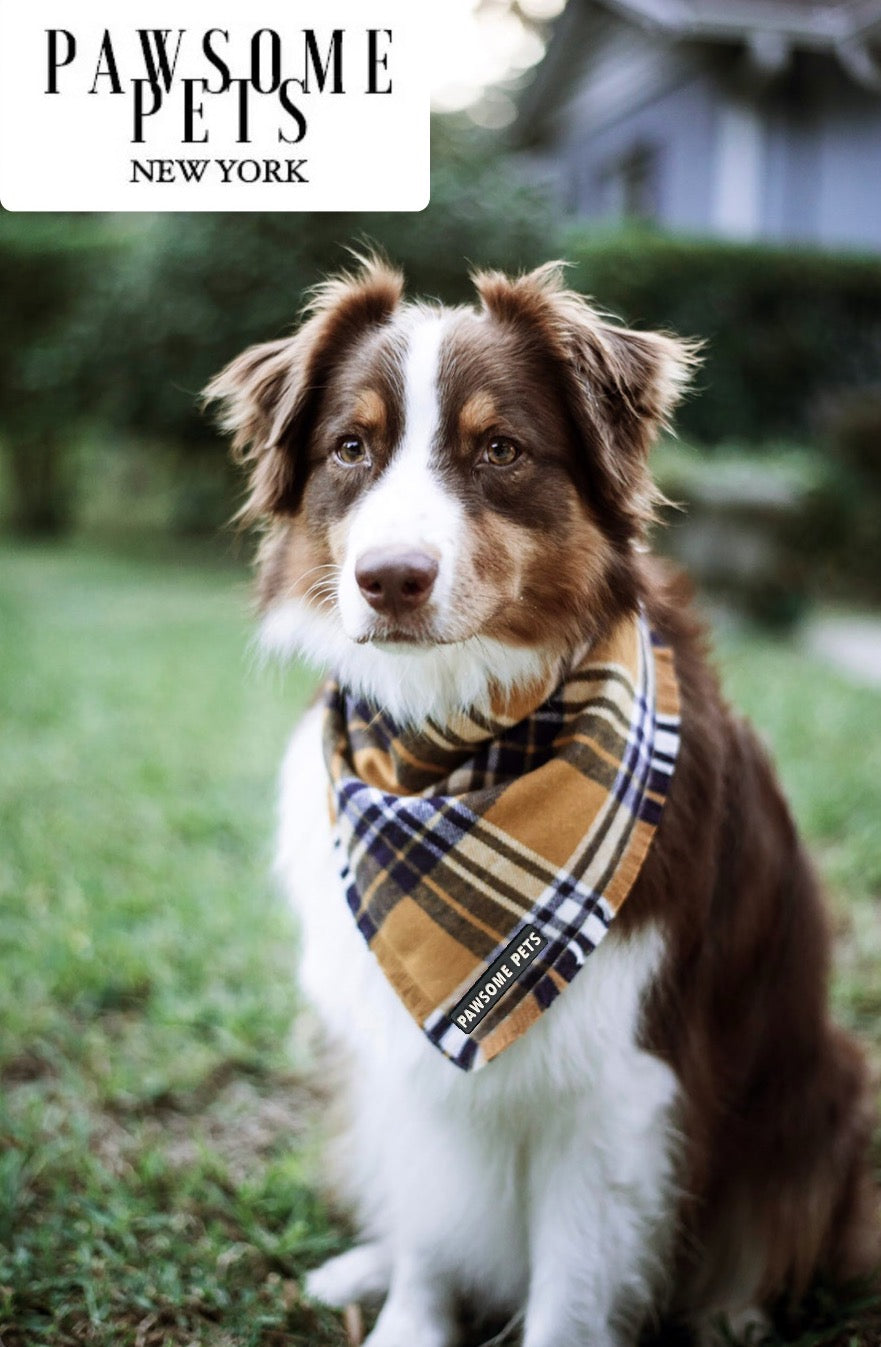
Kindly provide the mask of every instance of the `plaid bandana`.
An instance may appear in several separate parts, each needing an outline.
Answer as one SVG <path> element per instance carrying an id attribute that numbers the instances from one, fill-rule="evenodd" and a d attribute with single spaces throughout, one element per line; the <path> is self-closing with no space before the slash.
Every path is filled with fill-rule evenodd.
<path id="1" fill-rule="evenodd" d="M 400 731 L 390 719 L 332 683 L 327 688 L 325 756 L 331 778 L 336 845 L 347 902 L 360 931 L 396 992 L 436 1048 L 464 1070 L 481 1067 L 518 1038 L 564 990 L 602 939 L 637 878 L 660 820 L 679 746 L 678 690 L 672 655 L 640 614 L 624 620 L 606 641 L 590 650 L 549 695 L 516 704 L 513 698 L 491 715 L 462 714 L 451 726 L 428 722 L 420 731 Z"/>

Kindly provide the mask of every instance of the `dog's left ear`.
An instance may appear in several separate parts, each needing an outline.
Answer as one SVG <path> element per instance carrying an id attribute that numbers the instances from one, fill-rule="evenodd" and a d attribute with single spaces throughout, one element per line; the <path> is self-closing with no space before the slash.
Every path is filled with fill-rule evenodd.
<path id="1" fill-rule="evenodd" d="M 661 428 L 667 427 L 672 413 L 699 362 L 700 343 L 661 333 L 628 330 L 600 315 L 581 294 L 563 288 L 563 263 L 552 263 L 515 279 L 496 273 L 483 273 L 474 279 L 486 311 L 502 323 L 527 325 L 558 364 L 573 422 L 586 451 L 586 464 L 591 491 L 613 510 L 626 537 L 641 537 L 660 497 L 646 468 L 648 453 Z"/>

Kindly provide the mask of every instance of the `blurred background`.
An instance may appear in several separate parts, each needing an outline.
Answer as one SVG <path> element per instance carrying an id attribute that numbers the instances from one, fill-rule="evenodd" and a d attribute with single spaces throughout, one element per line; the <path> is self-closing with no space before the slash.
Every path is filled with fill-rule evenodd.
<path id="1" fill-rule="evenodd" d="M 881 0 L 447 0 L 436 21 L 431 205 L 422 215 L 0 215 L 0 1343 L 332 1344 L 358 1340 L 359 1330 L 300 1304 L 299 1274 L 346 1239 L 345 1227 L 321 1196 L 320 1096 L 307 1081 L 308 1025 L 291 978 L 296 937 L 269 879 L 275 774 L 288 732 L 315 681 L 307 670 L 261 670 L 250 653 L 248 546 L 226 528 L 242 490 L 196 400 L 204 381 L 245 345 L 288 330 L 309 286 L 346 262 L 346 246 L 380 245 L 406 272 L 411 292 L 464 301 L 472 265 L 524 269 L 557 256 L 570 260 L 570 283 L 628 322 L 706 339 L 706 364 L 654 466 L 672 507 L 655 541 L 695 574 L 727 690 L 768 739 L 826 882 L 837 940 L 835 1008 L 881 1055 Z M 880 1308 L 866 1294 L 835 1304 L 819 1290 L 802 1318 L 781 1326 L 781 1341 L 869 1345 L 881 1341 Z"/>

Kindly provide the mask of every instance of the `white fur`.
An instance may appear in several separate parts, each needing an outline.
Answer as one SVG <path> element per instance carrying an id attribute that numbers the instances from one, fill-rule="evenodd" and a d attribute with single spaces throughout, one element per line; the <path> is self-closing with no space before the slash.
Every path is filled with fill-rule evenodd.
<path id="1" fill-rule="evenodd" d="M 518 648 L 479 636 L 441 646 L 386 646 L 354 643 L 346 634 L 335 611 L 315 607 L 301 600 L 290 599 L 277 602 L 268 609 L 260 625 L 259 644 L 263 654 L 289 658 L 298 654 L 320 668 L 332 670 L 347 687 L 387 710 L 399 723 L 419 723 L 428 718 L 445 719 L 465 705 L 488 711 L 491 678 L 503 691 L 544 678 L 553 657 L 541 649 Z"/>
<path id="2" fill-rule="evenodd" d="M 314 1297 L 339 1305 L 388 1284 L 388 1296 L 369 1347 L 449 1347 L 454 1341 L 454 1297 L 471 1293 L 480 1304 L 501 1313 L 525 1311 L 524 1347 L 598 1347 L 619 1342 L 627 1327 L 641 1320 L 660 1292 L 671 1240 L 676 1162 L 675 1117 L 678 1084 L 669 1068 L 637 1046 L 643 1000 L 664 955 L 663 940 L 653 927 L 627 942 L 613 930 L 564 994 L 521 1039 L 478 1073 L 463 1074 L 430 1045 L 391 989 L 351 919 L 336 875 L 322 774 L 319 711 L 310 711 L 291 742 L 283 771 L 278 870 L 303 924 L 301 984 L 328 1029 L 351 1053 L 351 1126 L 337 1159 L 345 1187 L 369 1243 L 347 1260 L 335 1260 L 311 1276 L 307 1288 Z"/>
<path id="3" fill-rule="evenodd" d="M 443 483 L 431 464 L 440 422 L 439 362 L 443 340 L 451 315 L 415 310 L 410 327 L 404 373 L 404 427 L 402 440 L 388 468 L 359 503 L 350 522 L 338 586 L 338 600 L 343 629 L 352 640 L 364 639 L 376 618 L 360 591 L 354 574 L 357 563 L 371 549 L 392 546 L 426 552 L 438 560 L 439 569 L 430 600 L 431 612 L 441 627 L 449 622 L 457 556 L 461 555 L 461 534 L 465 515 L 460 501 Z"/>

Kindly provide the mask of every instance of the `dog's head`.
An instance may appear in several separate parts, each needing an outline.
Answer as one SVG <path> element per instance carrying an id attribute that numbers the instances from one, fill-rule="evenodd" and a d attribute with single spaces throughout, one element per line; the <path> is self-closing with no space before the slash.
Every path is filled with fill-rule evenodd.
<path id="1" fill-rule="evenodd" d="M 318 289 L 302 326 L 293 336 L 249 349 L 210 384 L 206 397 L 219 401 L 236 456 L 250 469 L 250 491 L 241 518 L 269 525 L 258 562 L 264 643 L 316 657 L 401 714 L 440 713 L 446 704 L 478 700 L 491 682 L 503 686 L 538 675 L 637 603 L 635 554 L 657 499 L 647 469 L 648 449 L 676 402 L 695 358 L 693 347 L 669 336 L 626 330 L 603 319 L 578 295 L 563 288 L 559 264 L 516 279 L 493 273 L 475 277 L 479 307 L 454 309 L 403 302 L 401 276 L 370 258 L 357 274 L 331 280 Z"/>

